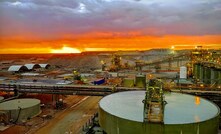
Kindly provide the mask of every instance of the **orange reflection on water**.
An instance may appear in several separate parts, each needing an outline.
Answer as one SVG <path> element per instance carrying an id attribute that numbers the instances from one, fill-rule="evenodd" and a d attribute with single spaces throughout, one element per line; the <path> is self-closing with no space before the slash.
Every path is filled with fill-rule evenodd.
<path id="1" fill-rule="evenodd" d="M 198 105 L 200 104 L 200 97 L 195 96 L 195 104 Z"/>

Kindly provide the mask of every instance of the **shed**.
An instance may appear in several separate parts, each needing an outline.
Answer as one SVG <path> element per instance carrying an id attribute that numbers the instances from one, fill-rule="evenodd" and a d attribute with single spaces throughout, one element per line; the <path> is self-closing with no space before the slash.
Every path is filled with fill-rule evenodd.
<path id="1" fill-rule="evenodd" d="M 47 69 L 51 66 L 48 64 L 39 64 L 41 68 L 43 68 Z"/>
<path id="2" fill-rule="evenodd" d="M 21 72 L 28 71 L 28 68 L 26 66 L 20 65 L 13 65 L 9 67 L 8 71 L 11 72 Z"/>
<path id="3" fill-rule="evenodd" d="M 25 64 L 24 67 L 25 65 L 28 69 L 29 70 L 38 69 L 36 68 L 40 68 L 42 67 L 38 64 Z"/>

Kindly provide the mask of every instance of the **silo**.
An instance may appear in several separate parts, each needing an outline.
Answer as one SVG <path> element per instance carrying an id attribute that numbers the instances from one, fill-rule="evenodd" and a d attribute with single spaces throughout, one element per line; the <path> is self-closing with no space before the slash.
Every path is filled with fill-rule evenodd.
<path id="1" fill-rule="evenodd" d="M 210 80 L 211 74 L 210 67 L 206 66 L 204 66 L 203 69 L 203 82 L 206 84 L 210 84 Z"/>
<path id="2" fill-rule="evenodd" d="M 30 99 L 26 98 L 24 99 L 16 99 L 8 101 L 1 103 L 0 104 L 0 111 L 6 113 L 9 118 L 10 121 L 15 122 L 21 123 L 27 121 L 28 119 L 33 117 L 39 114 L 40 114 L 41 110 L 40 109 L 40 100 L 36 99 Z"/>
<path id="3" fill-rule="evenodd" d="M 206 71 L 206 84 L 211 84 L 211 67 L 207 66 Z"/>
<path id="4" fill-rule="evenodd" d="M 195 63 L 193 67 L 193 75 L 194 75 L 196 79 L 200 79 L 200 64 Z"/>
<path id="5" fill-rule="evenodd" d="M 199 69 L 199 78 L 201 82 L 203 82 L 204 70 L 204 66 L 200 64 Z"/>
<path id="6" fill-rule="evenodd" d="M 218 75 L 219 73 L 218 78 L 218 85 L 221 85 L 221 68 L 218 68 Z"/>
<path id="7" fill-rule="evenodd" d="M 193 64 L 193 77 L 194 75 L 197 80 L 197 64 L 195 64 L 197 63 Z"/>
<path id="8" fill-rule="evenodd" d="M 165 93 L 165 100 L 167 103 L 165 107 L 164 118 L 164 123 L 159 123 L 143 122 L 144 118 L 143 119 L 144 106 L 143 101 L 145 97 L 145 91 L 128 91 L 126 92 L 121 92 L 112 94 L 107 96 L 100 100 L 99 105 L 99 123 L 106 133 L 111 134 L 217 134 L 219 127 L 219 117 L 220 111 L 218 107 L 213 103 L 205 99 L 198 97 L 190 95 L 177 93 Z"/>
<path id="9" fill-rule="evenodd" d="M 215 76 L 215 67 L 211 67 L 210 70 L 211 71 L 210 84 L 212 84 L 212 85 L 216 83 Z"/>
<path id="10" fill-rule="evenodd" d="M 136 87 L 144 88 L 146 85 L 146 76 L 144 75 L 136 75 L 135 82 Z"/>
<path id="11" fill-rule="evenodd" d="M 216 81 L 216 85 L 219 85 L 219 70 L 216 68 L 214 68 L 214 81 Z"/>

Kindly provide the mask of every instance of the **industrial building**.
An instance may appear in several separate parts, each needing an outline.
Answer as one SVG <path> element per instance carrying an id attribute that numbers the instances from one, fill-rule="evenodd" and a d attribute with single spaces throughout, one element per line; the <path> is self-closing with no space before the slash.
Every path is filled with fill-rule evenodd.
<path id="1" fill-rule="evenodd" d="M 39 64 L 41 68 L 48 69 L 51 65 L 46 63 L 44 64 Z"/>
<path id="2" fill-rule="evenodd" d="M 11 72 L 24 72 L 29 70 L 26 66 L 20 65 L 13 65 L 9 67 L 8 71 Z"/>
<path id="3" fill-rule="evenodd" d="M 11 65 L 8 69 L 9 72 L 23 72 L 30 71 L 41 68 L 46 69 L 47 69 L 51 66 L 48 64 L 26 64 L 24 65 Z"/>
<path id="4" fill-rule="evenodd" d="M 32 70 L 37 69 L 42 67 L 38 64 L 27 64 L 23 65 L 25 66 L 30 70 Z"/>

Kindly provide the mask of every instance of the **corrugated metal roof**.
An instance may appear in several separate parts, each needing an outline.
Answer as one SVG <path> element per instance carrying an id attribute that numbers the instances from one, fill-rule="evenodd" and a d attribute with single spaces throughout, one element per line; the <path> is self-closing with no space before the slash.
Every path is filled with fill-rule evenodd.
<path id="1" fill-rule="evenodd" d="M 9 67 L 8 71 L 11 72 L 21 71 L 21 69 L 27 70 L 29 69 L 25 66 L 21 65 L 13 65 Z"/>
<path id="2" fill-rule="evenodd" d="M 35 68 L 39 68 L 42 67 L 38 64 L 26 64 L 23 66 L 25 66 L 30 70 Z"/>
<path id="3" fill-rule="evenodd" d="M 23 66 L 25 66 L 30 70 L 31 68 L 32 70 L 35 64 L 26 64 Z"/>
<path id="4" fill-rule="evenodd" d="M 51 65 L 48 64 L 38 64 L 42 67 L 40 68 L 46 68 L 46 67 Z"/>

